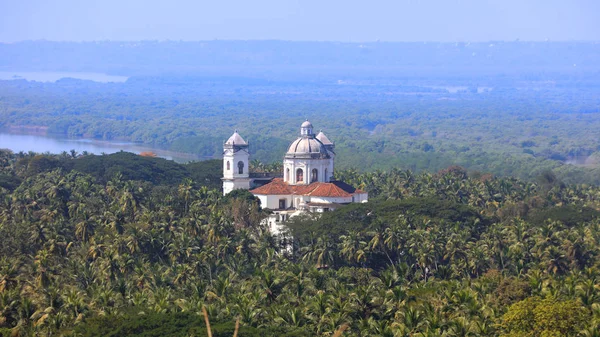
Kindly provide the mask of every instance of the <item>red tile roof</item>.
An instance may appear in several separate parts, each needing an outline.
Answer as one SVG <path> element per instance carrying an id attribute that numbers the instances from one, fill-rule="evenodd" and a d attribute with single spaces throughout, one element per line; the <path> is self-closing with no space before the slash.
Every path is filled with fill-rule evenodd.
<path id="1" fill-rule="evenodd" d="M 254 194 L 265 195 L 306 195 L 320 197 L 350 197 L 354 194 L 361 194 L 366 192 L 354 188 L 350 185 L 340 181 L 333 181 L 328 183 L 320 182 L 315 182 L 308 185 L 290 185 L 284 182 L 282 178 L 274 178 L 271 182 L 249 191 Z"/>
<path id="2" fill-rule="evenodd" d="M 351 197 L 351 194 L 347 192 L 338 186 L 332 183 L 313 183 L 318 184 L 309 194 L 310 196 L 323 197 Z"/>
<path id="3" fill-rule="evenodd" d="M 269 195 L 279 195 L 292 194 L 289 184 L 284 183 L 282 178 L 275 178 L 270 182 L 268 183 L 250 191 L 250 192 L 254 194 Z"/>

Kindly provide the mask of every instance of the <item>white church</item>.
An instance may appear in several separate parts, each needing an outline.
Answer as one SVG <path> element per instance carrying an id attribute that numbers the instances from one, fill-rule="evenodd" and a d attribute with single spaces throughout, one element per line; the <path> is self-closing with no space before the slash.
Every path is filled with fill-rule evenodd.
<path id="1" fill-rule="evenodd" d="M 270 209 L 273 213 L 267 220 L 273 233 L 277 234 L 280 230 L 280 223 L 293 216 L 306 212 L 316 212 L 320 213 L 333 210 L 349 203 L 367 202 L 368 194 L 343 182 L 332 180 L 334 169 L 334 162 L 335 156 L 334 145 L 322 131 L 315 136 L 312 125 L 308 120 L 301 124 L 299 137 L 292 142 L 283 160 L 283 177 L 265 178 L 249 172 L 249 144 L 236 132 L 224 143 L 223 164 L 223 191 L 224 195 L 235 189 L 247 189 L 261 201 L 261 207 Z"/>

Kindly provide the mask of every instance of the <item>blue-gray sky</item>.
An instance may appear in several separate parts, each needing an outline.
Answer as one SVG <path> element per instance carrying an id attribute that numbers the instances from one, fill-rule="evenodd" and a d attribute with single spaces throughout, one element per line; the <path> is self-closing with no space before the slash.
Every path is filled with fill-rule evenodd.
<path id="1" fill-rule="evenodd" d="M 118 40 L 167 40 L 260 39 L 340 41 L 428 41 L 553 40 L 600 40 L 600 0 L 336 0 L 95 0 L 0 0 L 0 42 L 10 42 L 41 39 L 65 41 Z"/>

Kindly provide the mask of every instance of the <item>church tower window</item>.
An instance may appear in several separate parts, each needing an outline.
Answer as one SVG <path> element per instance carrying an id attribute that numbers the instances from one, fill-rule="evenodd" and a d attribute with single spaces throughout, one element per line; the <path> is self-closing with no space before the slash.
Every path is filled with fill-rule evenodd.
<path id="1" fill-rule="evenodd" d="M 303 170 L 299 168 L 298 170 L 297 168 L 296 175 L 296 182 L 302 182 L 303 180 Z"/>
<path id="2" fill-rule="evenodd" d="M 231 162 L 227 161 L 226 166 L 227 171 L 231 170 L 230 169 L 230 163 Z"/>
<path id="3" fill-rule="evenodd" d="M 239 161 L 238 164 L 238 172 L 239 174 L 243 174 L 244 172 L 244 163 L 243 161 Z"/>
<path id="4" fill-rule="evenodd" d="M 314 182 L 318 181 L 318 171 L 316 168 L 312 170 L 311 175 L 311 183 Z"/>
<path id="5" fill-rule="evenodd" d="M 329 181 L 328 170 L 326 167 L 324 172 L 325 174 L 324 180 L 325 179 L 324 181 L 327 182 Z"/>

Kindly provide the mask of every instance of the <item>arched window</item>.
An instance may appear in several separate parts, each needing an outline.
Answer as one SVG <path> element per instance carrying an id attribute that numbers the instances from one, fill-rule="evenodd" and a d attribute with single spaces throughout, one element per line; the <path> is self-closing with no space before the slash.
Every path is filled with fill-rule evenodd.
<path id="1" fill-rule="evenodd" d="M 324 180 L 325 179 L 324 181 L 327 182 L 329 181 L 328 170 L 326 167 L 324 172 L 325 174 Z"/>
<path id="2" fill-rule="evenodd" d="M 243 161 L 239 161 L 238 164 L 238 172 L 239 174 L 243 174 L 244 172 L 244 163 Z"/>
<path id="3" fill-rule="evenodd" d="M 298 170 L 297 168 L 296 177 L 296 182 L 303 182 L 303 170 L 299 168 Z"/>
<path id="4" fill-rule="evenodd" d="M 226 168 L 228 172 L 230 169 L 230 163 L 228 160 L 226 163 Z"/>
<path id="5" fill-rule="evenodd" d="M 316 168 L 311 171 L 311 183 L 314 182 L 318 181 L 318 170 Z"/>
<path id="6" fill-rule="evenodd" d="M 288 167 L 285 172 L 285 179 L 284 179 L 287 183 L 290 179 L 290 170 Z"/>

